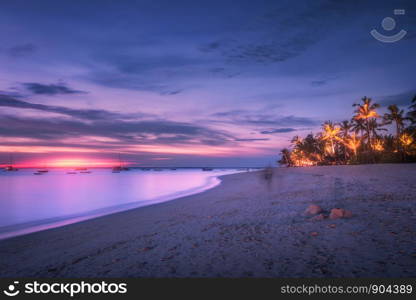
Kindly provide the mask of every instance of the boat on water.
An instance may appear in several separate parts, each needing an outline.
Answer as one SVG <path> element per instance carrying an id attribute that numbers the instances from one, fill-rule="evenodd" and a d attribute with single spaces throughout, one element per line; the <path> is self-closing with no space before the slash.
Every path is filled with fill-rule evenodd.
<path id="1" fill-rule="evenodd" d="M 123 171 L 129 171 L 130 169 L 130 168 L 125 166 L 124 163 L 125 162 L 122 162 L 120 154 L 119 155 L 119 164 L 118 166 L 114 166 L 112 169 L 112 173 L 119 173 Z"/>
<path id="2" fill-rule="evenodd" d="M 32 173 L 35 175 L 42 175 L 46 173 L 42 172 L 37 171 L 37 172 Z"/>
<path id="3" fill-rule="evenodd" d="M 203 169 L 202 167 L 202 171 L 213 171 L 213 168 L 204 167 Z"/>
<path id="4" fill-rule="evenodd" d="M 10 166 L 6 166 L 4 169 L 4 171 L 17 171 L 19 170 L 11 165 Z"/>
<path id="5" fill-rule="evenodd" d="M 89 174 L 92 172 L 87 170 L 85 171 L 80 171 L 81 174 Z"/>
<path id="6" fill-rule="evenodd" d="M 74 174 L 77 174 L 77 172 L 69 171 L 65 174 L 72 174 L 70 175 Z"/>
<path id="7" fill-rule="evenodd" d="M 8 172 L 13 171 L 17 171 L 19 170 L 12 165 L 14 165 L 13 162 L 13 158 L 12 154 L 10 154 L 9 161 L 9 163 L 3 170 Z"/>

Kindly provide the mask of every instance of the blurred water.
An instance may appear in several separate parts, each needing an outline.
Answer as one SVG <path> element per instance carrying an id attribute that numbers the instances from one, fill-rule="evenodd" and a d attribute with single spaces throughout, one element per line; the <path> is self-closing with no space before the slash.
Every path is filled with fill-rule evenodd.
<path id="1" fill-rule="evenodd" d="M 42 175 L 34 175 L 34 170 L 25 169 L 17 172 L 0 172 L 0 239 L 17 235 L 64 225 L 107 214 L 128 209 L 166 201 L 203 191 L 221 183 L 217 176 L 239 172 L 235 170 L 217 170 L 206 172 L 195 169 L 186 170 L 146 171 L 135 169 L 118 173 L 113 173 L 107 169 L 92 169 L 90 174 L 67 174 L 67 170 L 54 169 Z"/>

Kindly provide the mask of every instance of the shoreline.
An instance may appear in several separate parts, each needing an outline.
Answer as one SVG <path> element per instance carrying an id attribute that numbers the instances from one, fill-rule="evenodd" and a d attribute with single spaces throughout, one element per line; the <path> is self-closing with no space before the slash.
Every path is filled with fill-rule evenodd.
<path id="1" fill-rule="evenodd" d="M 265 184 L 259 172 L 240 173 L 222 176 L 220 185 L 200 193 L 165 202 L 100 217 L 65 226 L 0 241 L 0 277 L 237 277 L 416 277 L 415 223 L 416 219 L 416 187 L 412 181 L 416 176 L 416 164 L 382 164 L 376 165 L 333 166 L 298 168 L 275 168 L 271 186 Z M 313 221 L 302 213 L 311 204 L 317 204 L 327 211 L 336 206 L 353 211 L 353 217 L 348 219 Z"/>
<path id="2" fill-rule="evenodd" d="M 0 241 L 15 237 L 43 231 L 73 224 L 117 213 L 152 205 L 166 202 L 200 193 L 213 188 L 222 183 L 218 176 L 214 175 L 207 177 L 205 184 L 185 190 L 176 192 L 168 195 L 144 201 L 138 201 L 112 206 L 97 209 L 78 214 L 64 216 L 47 219 L 37 220 L 29 222 L 0 227 Z"/>

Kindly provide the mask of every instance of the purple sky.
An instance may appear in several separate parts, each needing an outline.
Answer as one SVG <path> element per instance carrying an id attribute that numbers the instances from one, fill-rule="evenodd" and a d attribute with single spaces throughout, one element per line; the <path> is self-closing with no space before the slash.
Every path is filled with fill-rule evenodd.
<path id="1" fill-rule="evenodd" d="M 144 165 L 189 166 L 262 166 L 276 161 L 279 150 L 288 145 L 291 137 L 317 131 L 324 120 L 340 121 L 352 117 L 352 103 L 367 95 L 384 106 L 393 103 L 407 107 L 416 91 L 415 79 L 416 61 L 416 1 L 208 1 L 45 1 L 0 1 L 0 162 L 7 162 L 10 151 L 21 163 L 40 162 L 63 159 L 114 160 L 120 151 L 126 161 Z M 404 39 L 395 43 L 380 43 L 369 34 L 373 28 L 386 35 L 397 33 L 401 29 L 408 31 Z M 397 21 L 396 28 L 388 33 L 381 26 L 381 19 L 391 16 Z M 394 8 L 406 9 L 406 15 L 394 16 Z"/>

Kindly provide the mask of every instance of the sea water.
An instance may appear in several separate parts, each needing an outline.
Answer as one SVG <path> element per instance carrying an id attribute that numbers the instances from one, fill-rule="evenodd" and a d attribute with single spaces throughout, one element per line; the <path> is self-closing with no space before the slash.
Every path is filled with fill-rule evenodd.
<path id="1" fill-rule="evenodd" d="M 34 175 L 35 170 L 23 169 L 16 172 L 0 172 L 0 239 L 61 226 L 108 214 L 134 208 L 158 203 L 201 192 L 217 185 L 221 182 L 218 176 L 239 172 L 235 170 L 222 170 L 204 171 L 196 169 L 161 170 L 163 171 L 133 169 L 114 174 L 110 169 L 91 169 L 89 173 L 68 174 L 68 170 L 60 169 L 53 169 L 41 175 Z"/>

